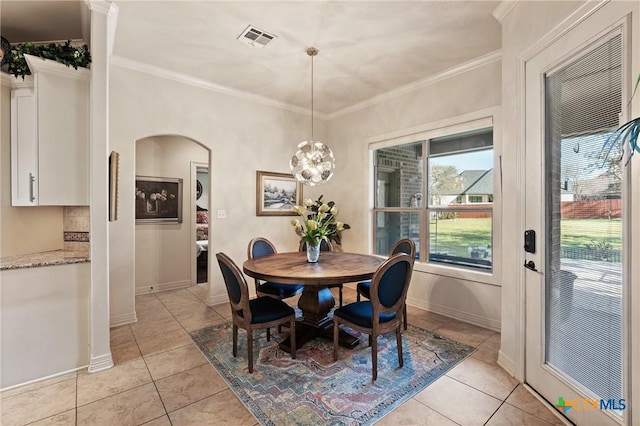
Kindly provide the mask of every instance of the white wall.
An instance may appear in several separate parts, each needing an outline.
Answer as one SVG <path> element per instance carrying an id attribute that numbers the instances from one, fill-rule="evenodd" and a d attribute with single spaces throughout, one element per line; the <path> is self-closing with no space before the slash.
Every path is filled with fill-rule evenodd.
<path id="1" fill-rule="evenodd" d="M 318 194 L 322 193 L 335 201 L 341 209 L 340 219 L 350 224 L 352 229 L 344 233 L 344 251 L 369 252 L 371 223 L 370 208 L 373 202 L 370 196 L 369 156 L 367 140 L 383 135 L 394 134 L 398 136 L 413 133 L 416 129 L 449 119 L 492 109 L 497 110 L 501 101 L 501 62 L 494 58 L 460 73 L 451 72 L 451 77 L 440 79 L 415 91 L 332 120 L 329 124 L 329 136 L 325 142 L 334 150 L 337 164 L 335 177 L 323 187 L 313 190 Z M 486 277 L 476 273 L 449 273 L 446 268 L 434 268 L 417 262 L 408 296 L 408 303 L 491 328 L 499 330 L 501 292 L 498 267 L 495 277 Z M 495 131 L 494 150 L 497 158 L 500 148 L 500 133 L 498 127 Z M 500 256 L 499 252 L 495 252 L 494 259 Z"/>
<path id="2" fill-rule="evenodd" d="M 120 219 L 110 224 L 110 293 L 112 325 L 134 321 L 134 302 L 136 258 L 134 208 L 135 140 L 158 135 L 180 135 L 198 142 L 211 150 L 210 178 L 211 192 L 211 212 L 221 208 L 227 211 L 227 219 L 210 218 L 210 254 L 223 251 L 239 264 L 246 260 L 247 245 L 252 237 L 264 236 L 272 240 L 281 251 L 296 249 L 298 240 L 289 223 L 290 217 L 256 217 L 255 212 L 255 182 L 257 169 L 284 173 L 289 170 L 288 162 L 298 143 L 308 138 L 310 117 L 256 102 L 217 93 L 196 85 L 172 81 L 112 64 L 110 78 L 110 149 L 120 152 Z M 221 303 L 228 300 L 216 260 L 210 262 L 210 302 Z M 318 121 L 315 128 L 320 139 L 325 135 L 326 125 Z"/>
<path id="3" fill-rule="evenodd" d="M 195 189 L 191 184 L 191 162 L 208 162 L 208 150 L 192 141 L 181 137 L 169 136 L 140 139 L 136 145 L 136 175 L 145 176 L 179 178 L 183 180 L 182 208 L 183 223 L 141 223 L 135 225 L 135 250 L 136 266 L 135 270 L 136 294 L 188 286 L 195 282 L 191 274 L 191 258 L 194 242 L 192 237 L 195 215 L 195 206 L 191 205 L 192 193 Z"/>

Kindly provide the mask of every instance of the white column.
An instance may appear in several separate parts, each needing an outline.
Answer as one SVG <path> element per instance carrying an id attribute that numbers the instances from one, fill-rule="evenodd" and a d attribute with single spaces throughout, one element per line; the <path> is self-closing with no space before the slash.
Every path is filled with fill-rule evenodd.
<path id="1" fill-rule="evenodd" d="M 90 303 L 90 361 L 88 371 L 95 372 L 111 368 L 113 363 L 110 347 L 109 267 L 109 224 L 108 220 L 109 200 L 108 158 L 109 154 L 108 130 L 109 116 L 109 58 L 112 45 L 118 6 L 102 0 L 85 0 L 90 10 L 90 49 L 92 56 L 90 94 L 90 208 L 91 234 L 91 280 Z"/>

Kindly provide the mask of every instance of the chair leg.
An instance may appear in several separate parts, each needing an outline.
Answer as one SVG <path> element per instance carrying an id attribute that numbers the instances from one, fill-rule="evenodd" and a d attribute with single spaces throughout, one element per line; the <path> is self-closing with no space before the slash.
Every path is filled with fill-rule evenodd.
<path id="1" fill-rule="evenodd" d="M 372 364 L 372 381 L 375 381 L 377 378 L 377 336 L 371 336 L 371 342 Z"/>
<path id="2" fill-rule="evenodd" d="M 403 365 L 403 357 L 402 342 L 402 338 L 401 334 L 400 325 L 398 325 L 396 332 L 397 348 L 399 365 L 402 369 Z"/>
<path id="3" fill-rule="evenodd" d="M 270 329 L 271 328 L 267 328 L 266 331 L 266 340 L 269 341 L 270 341 L 271 336 Z"/>
<path id="4" fill-rule="evenodd" d="M 248 358 L 248 367 L 249 373 L 253 373 L 253 338 L 251 329 L 249 327 L 249 330 L 247 330 L 247 336 Z"/>
<path id="5" fill-rule="evenodd" d="M 361 296 L 359 292 L 357 292 L 357 300 L 355 301 L 360 302 L 360 300 Z"/>
<path id="6" fill-rule="evenodd" d="M 335 319 L 335 317 L 334 316 L 334 320 L 333 341 L 333 355 L 334 361 L 338 361 L 338 344 L 339 330 L 338 323 Z"/>
<path id="7" fill-rule="evenodd" d="M 342 307 L 343 305 L 343 284 L 340 284 L 339 287 L 339 307 Z"/>
<path id="8" fill-rule="evenodd" d="M 289 326 L 290 332 L 291 356 L 292 359 L 296 359 L 296 341 L 295 320 L 295 315 L 290 321 L 290 328 Z"/>
<path id="9" fill-rule="evenodd" d="M 238 326 L 234 324 L 233 325 L 233 341 L 232 352 L 234 357 L 238 356 L 237 355 L 238 332 Z"/>
<path id="10" fill-rule="evenodd" d="M 403 314 L 404 330 L 407 330 L 408 326 L 407 314 L 407 310 L 406 303 L 403 308 Z"/>

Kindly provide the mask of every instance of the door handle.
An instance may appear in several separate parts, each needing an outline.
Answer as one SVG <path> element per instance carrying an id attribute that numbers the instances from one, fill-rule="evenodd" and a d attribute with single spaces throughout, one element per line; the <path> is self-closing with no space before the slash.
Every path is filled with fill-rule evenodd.
<path id="1" fill-rule="evenodd" d="M 539 272 L 538 271 L 534 262 L 530 260 L 530 261 L 524 263 L 524 267 L 535 272 Z"/>
<path id="2" fill-rule="evenodd" d="M 34 193 L 34 188 L 35 176 L 31 173 L 29 173 L 29 187 L 30 189 L 29 194 L 30 202 L 34 202 L 35 198 Z"/>

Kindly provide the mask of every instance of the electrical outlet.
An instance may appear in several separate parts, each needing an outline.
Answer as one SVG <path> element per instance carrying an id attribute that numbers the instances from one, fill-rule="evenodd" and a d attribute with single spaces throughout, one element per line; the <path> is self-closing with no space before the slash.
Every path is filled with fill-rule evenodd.
<path id="1" fill-rule="evenodd" d="M 217 212 L 216 218 L 219 219 L 226 219 L 227 217 L 226 210 L 222 209 L 218 209 Z"/>

